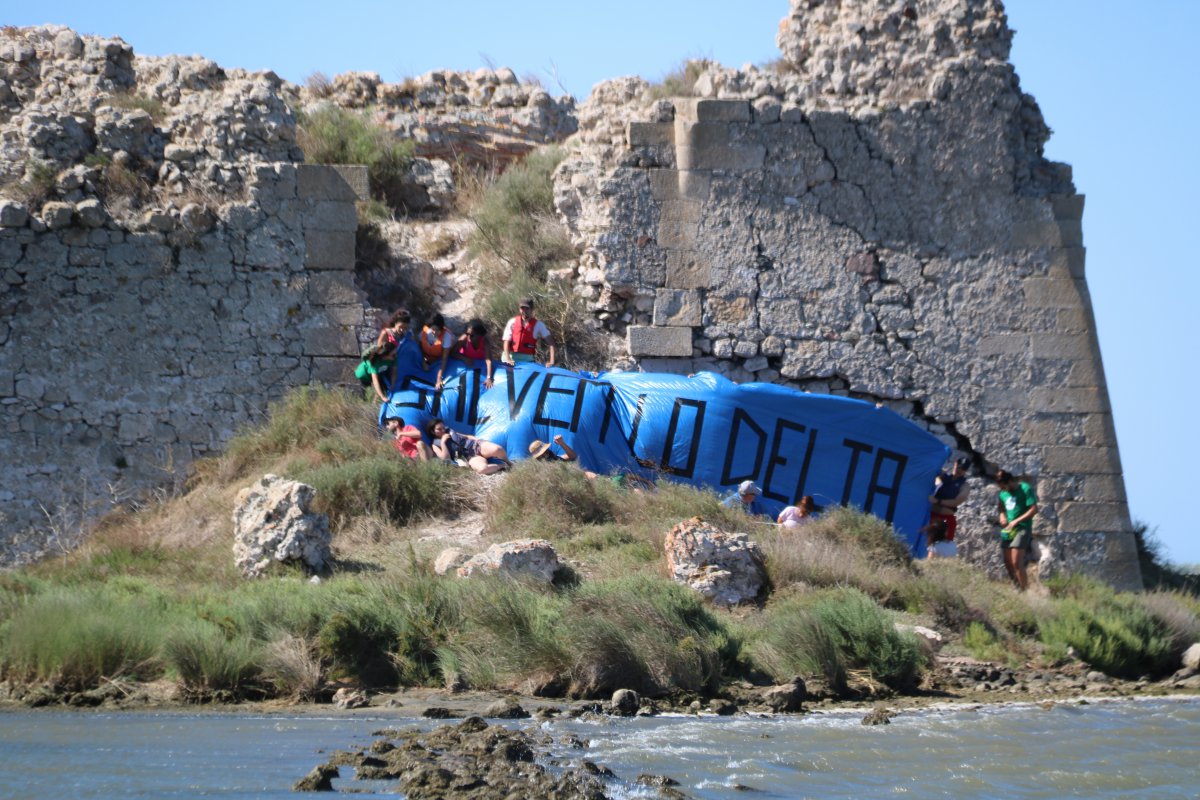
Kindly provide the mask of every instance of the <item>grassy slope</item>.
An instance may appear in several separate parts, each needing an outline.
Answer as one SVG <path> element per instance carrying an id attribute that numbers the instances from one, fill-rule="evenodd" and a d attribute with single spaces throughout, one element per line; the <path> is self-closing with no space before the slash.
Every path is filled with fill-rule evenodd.
<path id="1" fill-rule="evenodd" d="M 625 686 L 647 693 L 711 693 L 730 680 L 808 676 L 844 694 L 856 682 L 903 691 L 916 685 L 927 666 L 913 639 L 894 630 L 895 620 L 930 625 L 950 638 L 948 650 L 1013 664 L 1052 664 L 1073 649 L 1094 667 L 1124 678 L 1170 673 L 1184 647 L 1200 638 L 1196 599 L 1177 593 L 1121 595 L 1079 579 L 1022 595 L 960 563 L 911 564 L 884 522 L 841 508 L 796 534 L 760 524 L 748 531 L 766 553 L 772 588 L 762 607 L 718 611 L 667 578 L 662 543 L 672 525 L 697 514 L 733 531 L 748 523 L 720 506 L 715 496 L 665 482 L 657 492 L 632 494 L 566 465 L 521 464 L 491 493 L 468 471 L 404 462 L 375 434 L 373 405 L 333 392 L 308 389 L 289 395 L 263 427 L 239 435 L 223 457 L 200 463 L 187 493 L 157 506 L 108 518 L 79 552 L 0 577 L 0 671 L 13 683 L 47 683 L 60 690 L 82 691 L 116 679 L 170 679 L 196 698 L 314 697 L 327 679 L 342 679 L 373 686 L 453 684 L 595 697 Z M 246 582 L 233 569 L 231 513 L 237 492 L 269 471 L 317 486 L 317 505 L 331 517 L 337 563 L 331 577 L 316 586 L 293 570 Z M 563 589 L 541 589 L 505 581 L 437 578 L 429 566 L 443 544 L 420 537 L 461 512 L 480 515 L 487 542 L 533 536 L 548 539 L 572 565 L 578 581 Z"/>

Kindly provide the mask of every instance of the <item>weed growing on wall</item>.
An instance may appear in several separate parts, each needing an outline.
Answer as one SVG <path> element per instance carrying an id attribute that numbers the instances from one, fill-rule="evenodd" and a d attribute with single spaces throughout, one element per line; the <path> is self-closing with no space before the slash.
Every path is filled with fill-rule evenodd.
<path id="1" fill-rule="evenodd" d="M 356 114 L 333 106 L 325 106 L 315 111 L 298 115 L 297 141 L 309 163 L 324 164 L 354 164 L 367 166 L 372 196 L 398 211 L 403 211 L 403 182 L 414 152 L 413 142 L 400 139 L 393 133 L 369 120 L 365 115 Z"/>

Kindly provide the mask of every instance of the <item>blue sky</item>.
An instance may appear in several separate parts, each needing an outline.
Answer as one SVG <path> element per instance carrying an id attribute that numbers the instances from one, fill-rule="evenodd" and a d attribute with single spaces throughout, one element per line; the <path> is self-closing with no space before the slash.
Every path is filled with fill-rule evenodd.
<path id="1" fill-rule="evenodd" d="M 1200 26 L 1200 4 L 1186 0 L 1151 0 L 1138 4 L 1108 0 L 1009 0 L 1006 5 L 1015 36 L 1012 58 L 1026 91 L 1035 96 L 1054 134 L 1047 145 L 1048 158 L 1073 164 L 1076 189 L 1087 196 L 1084 224 L 1088 277 L 1113 407 L 1132 514 L 1152 527 L 1175 562 L 1200 564 L 1200 540 L 1187 508 L 1190 456 L 1200 448 L 1193 403 L 1200 389 L 1198 348 L 1190 322 L 1200 285 L 1192 241 L 1200 163 L 1194 133 L 1200 108 L 1200 85 L 1192 36 Z M 0 24 L 64 23 L 83 33 L 122 36 L 139 54 L 202 54 L 227 67 L 268 68 L 296 82 L 313 72 L 375 71 L 389 82 L 437 68 L 473 69 L 487 64 L 512 67 L 519 75 L 537 75 L 551 91 L 567 90 L 582 100 L 597 81 L 630 73 L 657 79 L 688 57 L 710 57 L 730 67 L 777 58 L 774 36 L 788 0 L 609 0 L 601 4 L 545 0 L 429 2 L 232 2 L 228 0 L 100 3 L 93 0 L 59 0 L 53 3 L 5 3 Z"/>

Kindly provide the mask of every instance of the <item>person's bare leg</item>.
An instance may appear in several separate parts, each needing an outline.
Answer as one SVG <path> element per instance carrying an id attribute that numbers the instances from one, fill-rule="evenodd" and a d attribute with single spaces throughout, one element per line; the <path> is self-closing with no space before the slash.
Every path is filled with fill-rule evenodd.
<path id="1" fill-rule="evenodd" d="M 435 457 L 429 445 L 422 441 L 417 441 L 417 452 L 420 460 L 424 462 L 429 460 L 433 457 Z"/>
<path id="2" fill-rule="evenodd" d="M 1005 566 L 1009 576 L 1021 591 L 1026 590 L 1027 580 L 1024 567 L 1024 550 L 1020 548 L 1007 548 L 1004 552 L 1004 556 Z"/>
<path id="3" fill-rule="evenodd" d="M 472 457 L 468 462 L 470 467 L 479 474 L 484 475 L 494 474 L 503 470 L 505 466 L 498 464 L 490 464 L 487 459 L 480 455 Z"/>
<path id="4" fill-rule="evenodd" d="M 480 441 L 479 453 L 486 459 L 491 459 L 508 460 L 507 453 L 504 447 L 492 442 L 484 441 Z"/>

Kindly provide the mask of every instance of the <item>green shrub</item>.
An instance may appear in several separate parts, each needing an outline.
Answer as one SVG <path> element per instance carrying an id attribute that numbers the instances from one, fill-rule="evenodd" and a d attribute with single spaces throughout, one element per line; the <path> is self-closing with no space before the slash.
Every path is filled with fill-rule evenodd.
<path id="1" fill-rule="evenodd" d="M 229 481 L 265 468 L 274 461 L 287 457 L 293 457 L 313 443 L 334 435 L 346 436 L 357 441 L 367 441 L 378 437 L 377 405 L 364 402 L 346 393 L 312 386 L 293 389 L 280 401 L 270 406 L 266 423 L 242 431 L 231 440 L 219 463 L 220 476 Z"/>
<path id="2" fill-rule="evenodd" d="M 311 113 L 298 115 L 297 140 L 309 163 L 328 164 L 356 164 L 366 166 L 372 195 L 395 209 L 404 209 L 404 180 L 415 148 L 411 141 L 398 139 L 394 133 L 370 121 L 366 116 L 357 114 L 329 105 Z"/>
<path id="3" fill-rule="evenodd" d="M 198 699 L 228 694 L 238 699 L 257 687 L 256 682 L 261 673 L 262 654 L 260 644 L 247 635 L 231 634 L 213 622 L 197 619 L 178 622 L 166 635 L 162 647 L 163 659 L 178 675 L 185 689 Z"/>
<path id="4" fill-rule="evenodd" d="M 1040 636 L 1043 642 L 1058 653 L 1072 646 L 1080 658 L 1094 668 L 1112 676 L 1131 679 L 1146 675 L 1158 678 L 1174 669 L 1171 639 L 1160 623 L 1134 600 L 1127 595 L 1117 595 L 1092 604 L 1074 597 L 1066 597 L 1057 603 L 1054 613 L 1041 621 Z"/>
<path id="5" fill-rule="evenodd" d="M 105 588 L 85 590 L 64 587 L 51 589 L 32 597 L 11 614 L 0 635 L 0 659 L 4 673 L 20 679 L 49 681 L 64 688 L 80 690 L 97 686 L 103 678 L 152 676 L 157 671 L 153 661 L 158 646 L 156 621 L 157 611 L 153 603 L 140 603 L 131 598 L 121 598 Z"/>
<path id="6" fill-rule="evenodd" d="M 837 643 L 801 598 L 792 597 L 768 605 L 764 610 L 758 631 L 749 637 L 746 649 L 754 665 L 768 673 L 778 682 L 788 681 L 797 676 L 820 676 L 836 693 L 844 693 L 847 685 L 847 668 Z"/>
<path id="7" fill-rule="evenodd" d="M 647 98 L 654 100 L 676 97 L 688 97 L 693 95 L 695 83 L 703 72 L 714 63 L 707 59 L 688 59 L 669 72 L 656 84 L 652 84 L 647 91 Z"/>
<path id="8" fill-rule="evenodd" d="M 739 644 L 694 592 L 670 581 L 650 576 L 632 576 L 624 578 L 584 584 L 572 594 L 570 606 L 564 611 L 563 622 L 575 660 L 571 668 L 571 693 L 576 696 L 599 697 L 623 687 L 649 694 L 660 694 L 676 688 L 688 691 L 710 691 L 716 688 L 724 675 L 735 669 Z"/>
<path id="9" fill-rule="evenodd" d="M 551 147 L 530 152 L 521 163 L 512 166 L 485 190 L 479 203 L 470 215 L 475 227 L 468 240 L 469 252 L 475 256 L 486 255 L 508 268 L 493 271 L 486 288 L 497 288 L 517 273 L 523 273 L 540 282 L 545 282 L 547 270 L 555 268 L 574 257 L 574 248 L 565 229 L 555 216 L 552 175 L 566 154 L 560 147 Z"/>
<path id="10" fill-rule="evenodd" d="M 109 96 L 105 102 L 112 107 L 116 108 L 140 110 L 149 114 L 153 122 L 157 123 L 162 121 L 165 116 L 166 108 L 163 102 L 156 98 L 131 92 L 120 92 Z"/>
<path id="11" fill-rule="evenodd" d="M 56 195 L 57 169 L 52 163 L 32 159 L 26 162 L 23 179 L 11 183 L 3 187 L 2 193 L 25 204 L 30 210 L 36 212 L 46 202 Z"/>
<path id="12" fill-rule="evenodd" d="M 295 475 L 296 479 L 313 486 L 316 491 L 312 506 L 314 510 L 327 514 L 334 525 L 339 527 L 352 517 L 369 514 L 378 515 L 396 523 L 402 523 L 418 515 L 435 511 L 446 506 L 449 492 L 447 486 L 461 478 L 436 462 L 418 463 L 389 452 L 365 459 L 298 470 Z"/>
<path id="13" fill-rule="evenodd" d="M 894 688 L 909 688 L 917 682 L 923 663 L 923 655 L 914 636 L 898 632 L 889 618 L 872 600 L 860 591 L 849 588 L 833 590 L 818 597 L 811 607 L 815 617 L 830 634 L 851 669 L 866 669 L 872 677 Z"/>
<path id="14" fill-rule="evenodd" d="M 526 460 L 515 463 L 509 480 L 505 481 L 492 496 L 488 509 L 488 524 L 491 531 L 503 531 L 509 536 L 519 534 L 550 539 L 568 536 L 576 529 L 586 525 L 608 523 L 614 521 L 614 505 L 620 501 L 620 494 L 611 481 L 589 480 L 577 465 L 558 462 L 543 463 Z"/>
<path id="15" fill-rule="evenodd" d="M 1194 643 L 1200 641 L 1200 603 L 1195 596 L 1179 591 L 1155 591 L 1138 596 L 1138 601 L 1147 612 L 1157 620 L 1170 642 L 1173 655 L 1181 658 L 1185 650 Z"/>
<path id="16" fill-rule="evenodd" d="M 1007 660 L 1008 652 L 995 633 L 979 622 L 971 622 L 965 630 L 962 641 L 963 645 L 973 657 L 983 661 L 996 662 Z"/>

